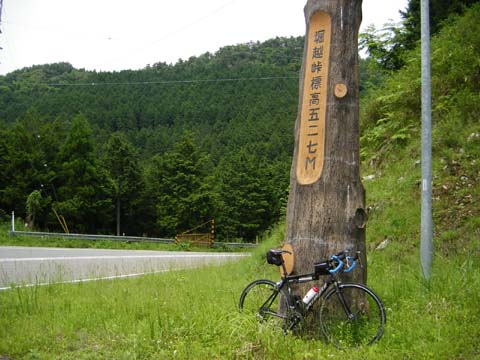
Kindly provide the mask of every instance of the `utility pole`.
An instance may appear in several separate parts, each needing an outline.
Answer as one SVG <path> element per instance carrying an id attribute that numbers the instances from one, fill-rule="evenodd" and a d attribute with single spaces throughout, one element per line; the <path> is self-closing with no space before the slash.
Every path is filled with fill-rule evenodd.
<path id="1" fill-rule="evenodd" d="M 2 11 L 3 7 L 3 0 L 0 0 L 0 34 L 2 33 L 1 28 Z"/>
<path id="2" fill-rule="evenodd" d="M 1 28 L 2 11 L 3 7 L 3 0 L 0 0 L 0 34 L 2 33 Z"/>
<path id="3" fill-rule="evenodd" d="M 2 22 L 1 18 L 2 19 L 3 1 L 4 0 L 0 0 L 0 34 L 2 33 L 1 26 Z M 0 46 L 0 50 L 3 50 L 2 46 L 1 48 Z"/>
<path id="4" fill-rule="evenodd" d="M 432 135 L 431 112 L 431 77 L 430 54 L 430 37 L 429 14 L 429 0 L 421 0 L 421 41 L 422 59 L 421 63 L 422 71 L 422 165 L 421 230 L 421 245 L 420 250 L 421 264 L 423 275 L 426 281 L 429 282 L 433 256 L 433 235 L 432 212 Z"/>

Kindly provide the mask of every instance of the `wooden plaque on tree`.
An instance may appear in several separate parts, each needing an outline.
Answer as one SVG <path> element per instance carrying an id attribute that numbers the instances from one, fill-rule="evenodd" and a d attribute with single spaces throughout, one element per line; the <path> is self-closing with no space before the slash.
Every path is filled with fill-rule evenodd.
<path id="1" fill-rule="evenodd" d="M 300 113 L 300 123 L 298 156 L 296 169 L 298 183 L 305 185 L 315 183 L 320 177 L 323 169 L 324 159 L 326 109 L 331 30 L 331 22 L 330 15 L 324 12 L 317 12 L 310 18 L 310 24 L 306 40 L 306 47 L 305 74 L 302 97 L 302 109 Z"/>
<path id="2" fill-rule="evenodd" d="M 285 265 L 285 269 L 287 273 L 287 274 L 291 274 L 293 270 L 294 266 L 294 255 L 293 248 L 291 244 L 284 244 L 282 248 L 282 250 L 286 250 L 290 253 L 283 253 L 282 256 Z M 280 275 L 283 276 L 283 269 L 284 268 L 280 267 Z"/>

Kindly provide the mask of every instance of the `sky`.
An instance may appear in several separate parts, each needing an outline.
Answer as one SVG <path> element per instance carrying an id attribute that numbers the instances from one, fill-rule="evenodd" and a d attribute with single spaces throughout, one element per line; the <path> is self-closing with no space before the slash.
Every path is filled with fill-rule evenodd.
<path id="1" fill-rule="evenodd" d="M 0 28 L 0 75 L 28 66 L 67 61 L 77 68 L 101 71 L 118 71 L 126 69 L 140 69 L 158 62 L 172 63 L 208 52 L 213 53 L 223 46 L 234 45 L 251 41 L 262 41 L 279 36 L 294 36 L 305 35 L 305 22 L 303 10 L 307 0 L 136 0 L 131 2 L 124 0 L 3 0 Z M 373 23 L 377 28 L 389 21 L 400 22 L 399 10 L 405 10 L 408 0 L 363 0 L 363 18 L 361 30 Z"/>

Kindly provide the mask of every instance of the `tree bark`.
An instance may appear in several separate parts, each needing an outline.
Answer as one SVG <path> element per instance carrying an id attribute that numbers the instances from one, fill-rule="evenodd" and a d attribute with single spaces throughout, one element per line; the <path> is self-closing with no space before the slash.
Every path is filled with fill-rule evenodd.
<path id="1" fill-rule="evenodd" d="M 121 202 L 120 195 L 118 195 L 116 201 L 116 235 L 118 236 L 122 235 L 120 234 L 121 224 Z"/>
<path id="2" fill-rule="evenodd" d="M 361 10 L 362 0 L 309 0 L 304 9 L 307 27 L 303 62 L 300 80 L 299 106 L 295 129 L 295 147 L 290 180 L 290 191 L 287 209 L 286 242 L 292 245 L 295 255 L 294 273 L 313 272 L 313 264 L 327 258 L 341 250 L 361 251 L 363 269 L 359 267 L 349 276 L 362 283 L 366 283 L 365 240 L 365 194 L 359 172 L 359 95 L 358 64 L 358 32 L 361 21 Z"/>

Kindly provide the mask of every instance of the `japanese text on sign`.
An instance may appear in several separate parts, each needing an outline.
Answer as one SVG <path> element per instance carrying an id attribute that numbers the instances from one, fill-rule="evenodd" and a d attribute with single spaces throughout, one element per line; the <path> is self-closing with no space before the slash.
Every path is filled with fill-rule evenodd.
<path id="1" fill-rule="evenodd" d="M 298 183 L 305 185 L 312 184 L 320 178 L 323 169 L 324 159 L 326 108 L 328 75 L 330 48 L 331 24 L 330 16 L 323 12 L 317 12 L 311 17 L 307 36 L 307 51 L 305 55 L 304 78 L 304 83 L 302 97 L 302 105 L 300 115 L 300 122 L 297 165 L 296 170 Z"/>

